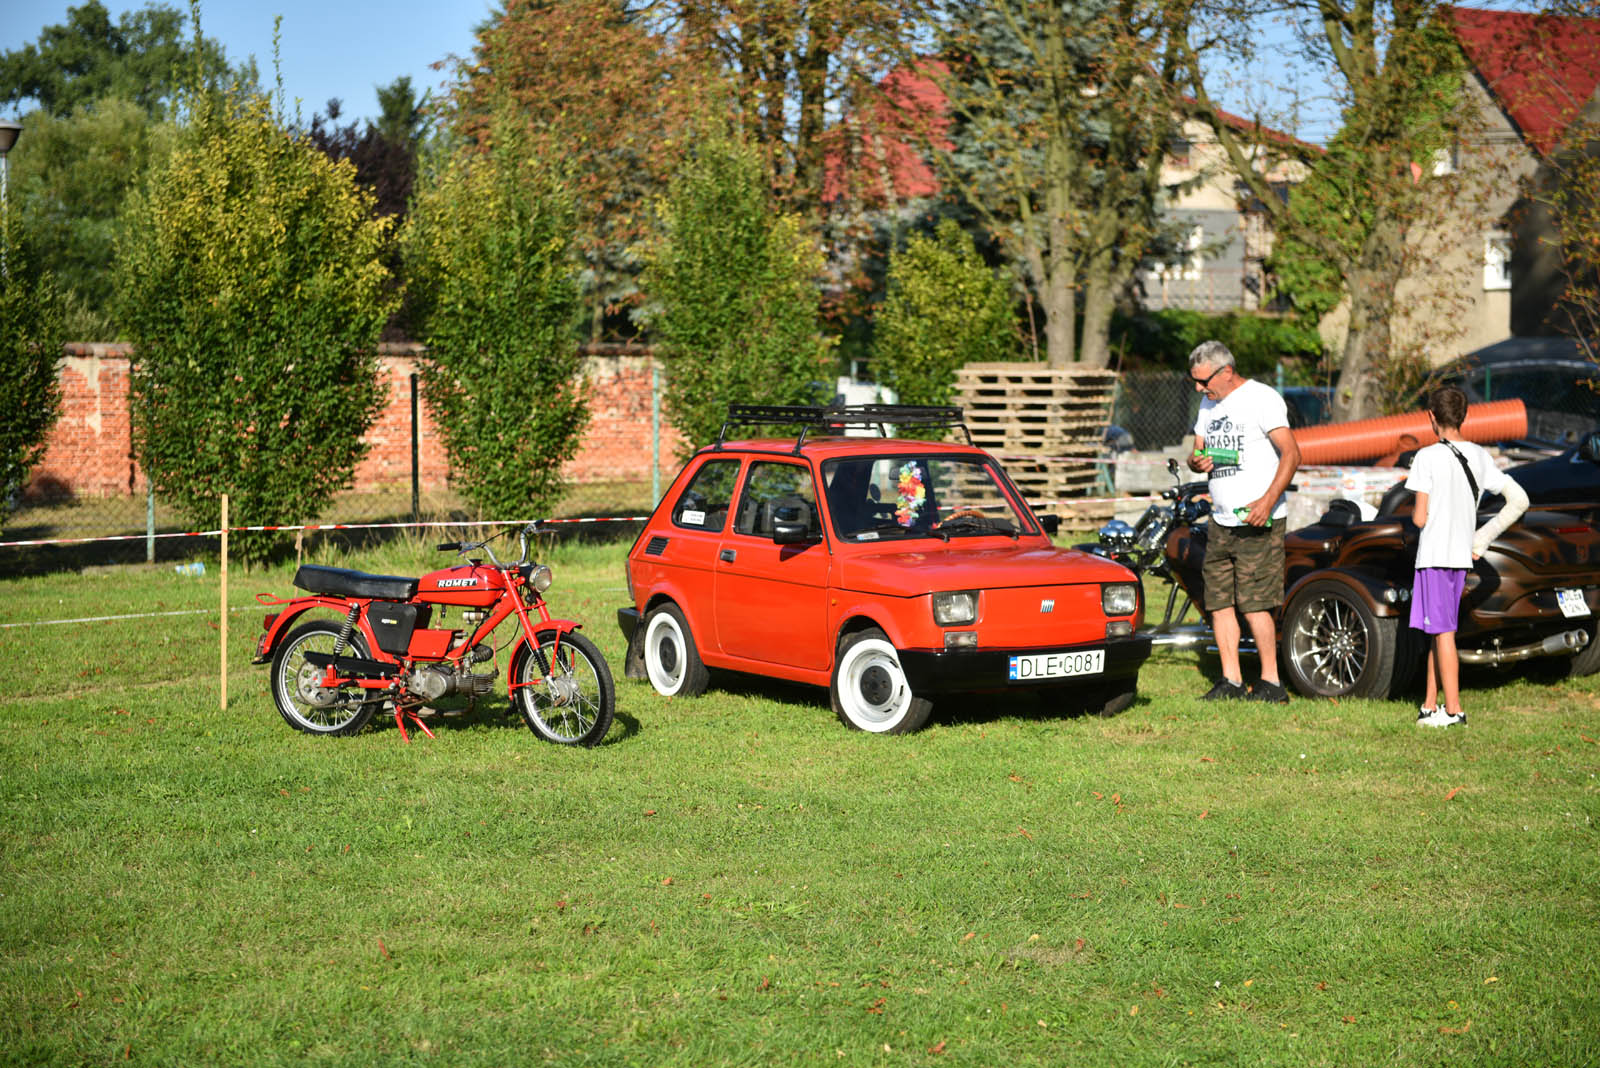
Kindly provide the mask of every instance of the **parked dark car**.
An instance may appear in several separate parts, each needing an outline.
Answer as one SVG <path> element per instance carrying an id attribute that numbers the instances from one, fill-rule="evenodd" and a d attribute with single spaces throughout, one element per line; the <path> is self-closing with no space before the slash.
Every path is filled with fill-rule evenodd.
<path id="1" fill-rule="evenodd" d="M 1578 446 L 1546 459 L 1511 468 L 1507 471 L 1527 493 L 1532 506 L 1546 510 L 1566 512 L 1582 517 L 1593 524 L 1600 524 L 1600 430 L 1587 433 Z M 1487 507 L 1499 508 L 1499 497 L 1491 497 L 1486 503 Z"/>
<path id="2" fill-rule="evenodd" d="M 1583 346 L 1574 339 L 1554 337 L 1513 338 L 1482 348 L 1441 369 L 1438 383 L 1458 385 L 1465 390 L 1471 403 L 1521 398 L 1528 412 L 1528 440 L 1570 446 L 1600 424 L 1600 367 L 1588 357 Z"/>

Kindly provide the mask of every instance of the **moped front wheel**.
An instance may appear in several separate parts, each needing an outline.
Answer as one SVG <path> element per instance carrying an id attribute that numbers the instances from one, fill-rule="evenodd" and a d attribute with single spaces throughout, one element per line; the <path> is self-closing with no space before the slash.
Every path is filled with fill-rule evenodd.
<path id="1" fill-rule="evenodd" d="M 524 646 L 511 673 L 514 706 L 530 729 L 544 740 L 563 745 L 595 746 L 604 738 L 613 721 L 615 708 L 614 682 L 606 660 L 590 640 L 576 632 L 543 631 L 536 634 L 537 647 Z"/>
<path id="2" fill-rule="evenodd" d="M 306 652 L 333 654 L 343 624 L 323 620 L 305 623 L 292 631 L 278 647 L 271 665 L 272 691 L 276 707 L 285 721 L 296 729 L 307 733 L 331 736 L 348 736 L 359 732 L 371 719 L 379 701 L 368 700 L 366 692 L 355 686 L 326 687 L 321 684 L 326 670 L 306 662 Z M 365 659 L 369 656 L 363 637 L 353 632 L 341 655 Z"/>

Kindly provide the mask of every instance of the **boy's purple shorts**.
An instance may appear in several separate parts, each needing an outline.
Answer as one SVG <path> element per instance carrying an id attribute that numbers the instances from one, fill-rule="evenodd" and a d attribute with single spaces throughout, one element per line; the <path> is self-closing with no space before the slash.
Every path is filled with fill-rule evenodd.
<path id="1" fill-rule="evenodd" d="M 1454 632 L 1458 625 L 1460 603 L 1468 568 L 1418 568 L 1415 572 L 1411 604 L 1410 626 L 1429 634 Z"/>

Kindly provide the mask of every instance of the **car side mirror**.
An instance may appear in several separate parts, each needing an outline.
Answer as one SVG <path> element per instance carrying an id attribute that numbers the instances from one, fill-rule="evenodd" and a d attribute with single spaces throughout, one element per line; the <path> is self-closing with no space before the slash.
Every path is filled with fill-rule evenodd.
<path id="1" fill-rule="evenodd" d="M 1054 536 L 1058 532 L 1060 525 L 1060 516 L 1052 513 L 1040 515 L 1038 517 L 1041 528 L 1046 535 Z"/>
<path id="2" fill-rule="evenodd" d="M 1579 456 L 1590 462 L 1600 464 L 1600 430 L 1586 434 L 1579 444 L 1578 451 Z"/>
<path id="3" fill-rule="evenodd" d="M 773 532 L 772 539 L 775 544 L 784 545 L 803 544 L 813 540 L 808 524 L 802 521 L 792 521 L 776 520 L 773 524 Z"/>

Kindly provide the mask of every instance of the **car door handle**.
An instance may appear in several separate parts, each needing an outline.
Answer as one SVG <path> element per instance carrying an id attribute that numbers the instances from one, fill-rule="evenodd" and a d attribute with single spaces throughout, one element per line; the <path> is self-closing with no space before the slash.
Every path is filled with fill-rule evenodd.
<path id="1" fill-rule="evenodd" d="M 735 561 L 736 557 L 736 550 L 726 548 L 719 551 L 719 557 L 722 561 L 731 563 Z"/>

